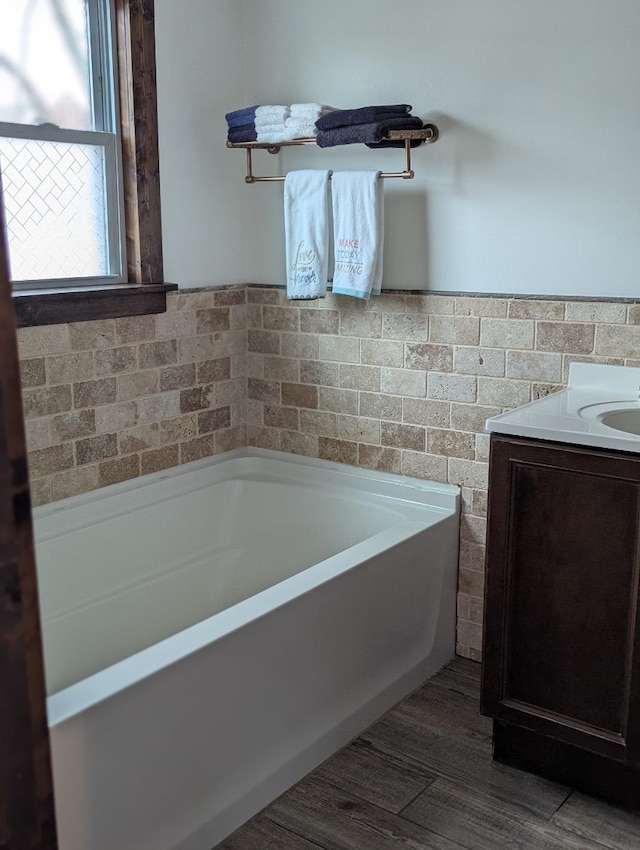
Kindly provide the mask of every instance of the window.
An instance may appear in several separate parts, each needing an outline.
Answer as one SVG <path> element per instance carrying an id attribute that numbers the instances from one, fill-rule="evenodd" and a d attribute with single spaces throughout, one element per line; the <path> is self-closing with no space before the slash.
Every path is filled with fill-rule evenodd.
<path id="1" fill-rule="evenodd" d="M 122 166 L 119 223 L 124 240 L 120 248 L 122 266 L 119 285 L 115 275 L 100 275 L 92 279 L 52 277 L 32 288 L 17 287 L 14 298 L 19 325 L 43 324 L 159 312 L 165 309 L 166 291 L 177 287 L 163 283 L 155 75 L 154 0 L 13 0 L 9 2 L 0 2 L 0 54 L 4 51 L 5 9 L 10 5 L 31 7 L 33 12 L 43 6 L 52 14 L 78 5 L 83 11 L 68 23 L 76 29 L 76 43 L 84 45 L 75 55 L 76 92 L 80 89 L 79 55 L 88 71 L 85 86 L 91 111 L 89 120 L 78 108 L 73 111 L 73 120 L 67 117 L 59 127 L 38 127 L 36 109 L 27 114 L 23 97 L 22 112 L 13 112 L 11 121 L 3 124 L 0 142 L 17 137 L 16 124 L 21 126 L 22 137 L 32 141 L 33 128 L 44 136 L 47 144 L 86 146 L 93 152 L 100 174 L 101 162 L 121 158 Z M 104 42 L 96 44 L 96 32 L 107 33 L 113 49 L 111 63 L 97 75 L 89 63 L 108 49 Z M 105 75 L 113 74 L 115 96 L 105 102 L 101 86 Z M 93 179 L 104 188 L 104 221 L 110 222 L 110 187 L 100 179 Z M 5 103 L 6 61 L 0 69 L 0 110 Z M 98 269 L 113 271 L 114 250 L 110 248 Z M 103 9 L 111 12 L 110 25 L 91 22 Z M 108 127 L 109 109 L 119 120 L 110 132 L 90 127 Z M 85 242 L 84 249 L 94 264 L 101 253 Z M 93 239 L 98 243 L 103 223 L 99 214 Z M 12 125 L 13 137 L 5 132 L 7 123 Z M 53 41 L 50 28 L 46 51 Z M 47 53 L 50 68 L 57 67 Z M 85 29 L 82 41 L 77 34 Z M 72 134 L 91 134 L 83 137 Z"/>
<path id="2" fill-rule="evenodd" d="M 118 114 L 115 91 L 114 0 L 13 0 L 4 7 L 0 43 L 0 166 L 2 171 L 11 275 L 15 285 L 26 286 L 68 283 L 120 283 L 124 281 L 122 177 Z"/>

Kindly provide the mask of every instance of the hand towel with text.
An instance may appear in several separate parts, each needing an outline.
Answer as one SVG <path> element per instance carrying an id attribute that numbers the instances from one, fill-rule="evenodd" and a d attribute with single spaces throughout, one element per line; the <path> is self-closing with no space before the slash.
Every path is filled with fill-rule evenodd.
<path id="1" fill-rule="evenodd" d="M 382 280 L 384 228 L 384 203 L 382 182 L 379 171 L 349 171 L 332 173 L 332 191 L 335 263 L 333 281 L 333 293 L 347 295 L 366 300 L 372 295 L 380 295 Z"/>
<path id="2" fill-rule="evenodd" d="M 287 293 L 288 299 L 314 299 L 326 296 L 328 275 L 329 224 L 328 185 L 330 172 L 326 170 L 300 170 L 288 172 L 285 179 L 284 199 Z"/>

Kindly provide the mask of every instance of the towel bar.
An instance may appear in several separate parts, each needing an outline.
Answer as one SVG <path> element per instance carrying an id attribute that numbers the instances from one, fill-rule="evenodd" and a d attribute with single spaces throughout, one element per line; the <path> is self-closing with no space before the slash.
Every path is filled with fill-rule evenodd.
<path id="1" fill-rule="evenodd" d="M 416 130 L 397 130 L 389 131 L 385 137 L 385 141 L 404 141 L 405 167 L 403 171 L 395 172 L 380 172 L 380 178 L 394 178 L 411 179 L 415 176 L 411 166 L 411 141 L 416 140 L 430 144 L 435 142 L 438 138 L 439 132 L 437 126 L 432 124 L 426 124 L 423 128 Z M 240 148 L 246 149 L 247 161 L 245 183 L 272 182 L 281 182 L 285 180 L 285 175 L 271 176 L 257 176 L 253 174 L 252 152 L 256 150 L 265 150 L 273 155 L 279 153 L 282 147 L 317 143 L 315 137 L 290 140 L 274 144 L 255 142 L 233 143 L 227 141 L 226 146 L 233 149 Z"/>

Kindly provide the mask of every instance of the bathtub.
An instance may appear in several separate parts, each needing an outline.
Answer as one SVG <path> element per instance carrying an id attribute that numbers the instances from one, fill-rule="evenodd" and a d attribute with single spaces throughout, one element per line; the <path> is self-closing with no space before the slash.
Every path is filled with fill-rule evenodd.
<path id="1" fill-rule="evenodd" d="M 454 654 L 459 488 L 266 450 L 242 449 L 38 508 L 34 516 L 59 846 L 65 850 L 208 850 L 444 665 Z"/>

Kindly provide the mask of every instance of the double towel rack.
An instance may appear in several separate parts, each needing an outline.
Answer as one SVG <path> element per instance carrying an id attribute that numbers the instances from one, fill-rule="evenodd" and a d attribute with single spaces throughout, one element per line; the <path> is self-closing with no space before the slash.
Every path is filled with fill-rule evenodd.
<path id="1" fill-rule="evenodd" d="M 405 167 L 403 171 L 395 172 L 380 172 L 380 178 L 394 178 L 411 179 L 415 176 L 411 166 L 411 142 L 416 140 L 430 144 L 435 142 L 438 138 L 439 132 L 437 126 L 432 124 L 426 124 L 423 128 L 411 130 L 397 130 L 389 131 L 384 138 L 384 141 L 404 141 Z M 316 137 L 311 137 L 279 142 L 275 144 L 255 142 L 232 143 L 227 141 L 227 147 L 234 149 L 245 148 L 247 157 L 245 182 L 250 184 L 261 182 L 281 182 L 285 180 L 285 175 L 271 176 L 257 176 L 253 173 L 252 152 L 256 150 L 265 150 L 271 154 L 278 154 L 282 147 L 310 144 L 316 144 Z"/>

